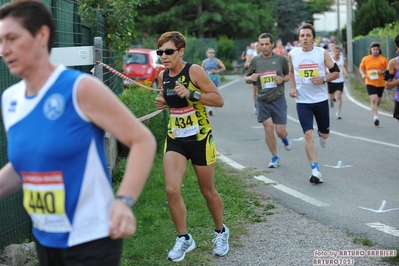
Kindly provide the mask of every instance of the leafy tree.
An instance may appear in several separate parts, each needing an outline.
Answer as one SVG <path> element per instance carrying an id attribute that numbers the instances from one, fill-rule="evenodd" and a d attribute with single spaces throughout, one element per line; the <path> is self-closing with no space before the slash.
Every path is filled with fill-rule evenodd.
<path id="1" fill-rule="evenodd" d="M 362 3 L 360 7 L 355 10 L 355 21 L 353 24 L 353 31 L 355 36 L 360 35 L 365 35 L 370 32 L 374 28 L 383 27 L 388 23 L 393 22 L 397 20 L 397 16 L 396 12 L 389 4 L 388 0 L 367 0 L 366 2 Z"/>
<path id="2" fill-rule="evenodd" d="M 277 0 L 277 26 L 278 34 L 283 40 L 286 39 L 285 41 L 292 41 L 293 36 L 296 36 L 296 29 L 304 22 L 313 23 L 313 14 L 322 12 L 330 10 L 331 5 L 334 3 L 334 0 L 309 0 L 308 2 L 301 0 Z"/>
<path id="3" fill-rule="evenodd" d="M 100 14 L 104 18 L 105 26 L 105 40 L 103 40 L 106 44 L 110 51 L 116 58 L 120 60 L 130 46 L 131 39 L 135 36 L 135 17 L 138 15 L 137 8 L 140 3 L 146 3 L 151 0 L 111 0 L 79 0 L 79 14 L 84 22 L 93 24 L 95 29 L 98 27 L 97 22 Z"/>
<path id="4" fill-rule="evenodd" d="M 187 0 L 183 1 L 177 0 L 165 0 L 140 5 L 136 11 L 141 15 L 136 18 L 136 26 L 137 32 L 150 35 L 159 35 L 167 31 L 176 30 L 193 34 L 197 37 L 201 37 L 210 38 L 224 35 L 230 38 L 255 38 L 266 29 L 273 33 L 275 17 L 274 13 L 275 5 L 275 1 L 264 1 L 250 0 L 246 1 L 236 0 L 215 1 L 213 0 Z"/>
<path id="5" fill-rule="evenodd" d="M 278 0 L 277 11 L 277 27 L 279 35 L 289 32 L 293 32 L 297 28 L 306 20 L 308 16 L 307 5 L 304 1 L 300 0 Z"/>
<path id="6" fill-rule="evenodd" d="M 397 14 L 398 17 L 399 15 L 399 1 L 397 0 L 387 0 L 387 1 L 391 7 L 391 8 L 395 10 Z M 357 8 L 359 8 L 368 1 L 366 0 L 356 0 L 354 1 L 357 5 Z"/>
<path id="7" fill-rule="evenodd" d="M 389 36 L 389 37 L 394 38 L 399 34 L 399 22 L 395 23 L 392 23 L 386 24 L 384 28 L 375 28 L 367 34 L 368 37 L 377 38 L 383 39 Z"/>

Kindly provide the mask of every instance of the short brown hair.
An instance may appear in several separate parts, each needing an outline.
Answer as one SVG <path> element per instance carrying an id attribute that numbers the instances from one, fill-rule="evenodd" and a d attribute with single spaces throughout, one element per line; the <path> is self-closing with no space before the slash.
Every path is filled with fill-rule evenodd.
<path id="1" fill-rule="evenodd" d="M 300 34 L 300 31 L 303 29 L 310 29 L 312 31 L 313 37 L 314 38 L 316 37 L 316 33 L 315 29 L 313 25 L 308 23 L 303 24 L 299 29 L 298 32 L 298 38 Z"/>
<path id="2" fill-rule="evenodd" d="M 377 42 L 372 42 L 370 45 L 369 54 L 373 53 L 371 51 L 372 48 L 377 47 L 379 50 L 379 54 L 383 53 L 382 52 L 381 47 L 381 43 Z"/>
<path id="3" fill-rule="evenodd" d="M 177 49 L 185 48 L 186 44 L 186 38 L 180 32 L 176 31 L 169 31 L 171 32 L 166 32 L 162 34 L 158 40 L 157 45 L 158 48 L 162 46 L 165 43 L 169 41 L 172 41 L 175 45 Z"/>
<path id="4" fill-rule="evenodd" d="M 263 33 L 259 35 L 258 40 L 260 39 L 269 38 L 270 42 L 270 43 L 274 43 L 273 36 L 272 34 L 268 33 Z"/>

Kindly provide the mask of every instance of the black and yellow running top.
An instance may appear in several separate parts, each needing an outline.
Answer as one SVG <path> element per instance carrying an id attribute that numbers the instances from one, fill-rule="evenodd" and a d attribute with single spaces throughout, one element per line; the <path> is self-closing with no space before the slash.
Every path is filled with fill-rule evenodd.
<path id="1" fill-rule="evenodd" d="M 163 76 L 163 89 L 164 97 L 169 108 L 168 136 L 173 139 L 179 140 L 192 139 L 196 139 L 198 141 L 205 139 L 208 134 L 211 130 L 211 126 L 206 113 L 206 106 L 197 101 L 198 102 L 193 102 L 185 98 L 181 98 L 176 94 L 174 93 L 175 83 L 177 81 L 188 89 L 203 93 L 202 91 L 191 83 L 189 72 L 189 69 L 193 63 L 186 63 L 186 65 L 180 73 L 174 77 L 170 77 L 168 69 L 165 70 Z"/>

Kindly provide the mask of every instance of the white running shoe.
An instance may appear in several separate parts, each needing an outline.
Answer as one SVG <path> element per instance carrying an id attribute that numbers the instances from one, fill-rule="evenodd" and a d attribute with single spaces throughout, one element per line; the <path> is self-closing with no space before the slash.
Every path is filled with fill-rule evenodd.
<path id="1" fill-rule="evenodd" d="M 229 231 L 228 227 L 223 224 L 223 226 L 225 230 L 223 233 L 214 233 L 213 246 L 213 254 L 219 256 L 224 256 L 228 253 L 229 249 L 228 238 L 229 240 Z"/>
<path id="2" fill-rule="evenodd" d="M 292 148 L 292 142 L 287 136 L 287 144 L 286 146 L 284 142 L 283 141 L 284 146 L 287 151 L 290 151 Z"/>
<path id="3" fill-rule="evenodd" d="M 190 238 L 188 239 L 190 240 L 186 240 L 185 237 L 176 238 L 176 242 L 174 246 L 170 252 L 168 254 L 168 260 L 176 262 L 181 262 L 184 258 L 186 253 L 191 251 L 196 247 L 195 242 L 190 234 L 188 234 Z"/>
<path id="4" fill-rule="evenodd" d="M 336 118 L 338 119 L 342 119 L 339 113 L 337 111 L 336 113 Z"/>
<path id="5" fill-rule="evenodd" d="M 326 148 L 327 144 L 326 139 L 324 139 L 321 135 L 319 131 L 316 133 L 318 133 L 319 139 L 320 144 L 321 148 Z"/>
<path id="6" fill-rule="evenodd" d="M 322 175 L 319 170 L 318 171 L 315 167 L 315 169 L 312 169 L 312 174 L 309 181 L 311 182 L 309 183 L 313 183 L 315 184 L 319 183 L 323 183 Z"/>

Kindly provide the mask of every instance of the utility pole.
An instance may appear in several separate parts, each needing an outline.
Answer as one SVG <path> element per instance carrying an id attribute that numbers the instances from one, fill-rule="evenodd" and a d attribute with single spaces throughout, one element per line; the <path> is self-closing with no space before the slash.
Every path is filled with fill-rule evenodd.
<path id="1" fill-rule="evenodd" d="M 338 36 L 337 44 L 341 44 L 341 37 L 340 20 L 340 0 L 336 0 L 337 18 L 337 38 Z"/>
<path id="2" fill-rule="evenodd" d="M 352 0 L 347 0 L 347 46 L 347 53 L 348 67 L 348 71 L 349 73 L 353 73 L 353 46 L 352 41 L 353 37 L 352 28 L 352 11 L 353 13 L 352 6 Z"/>

